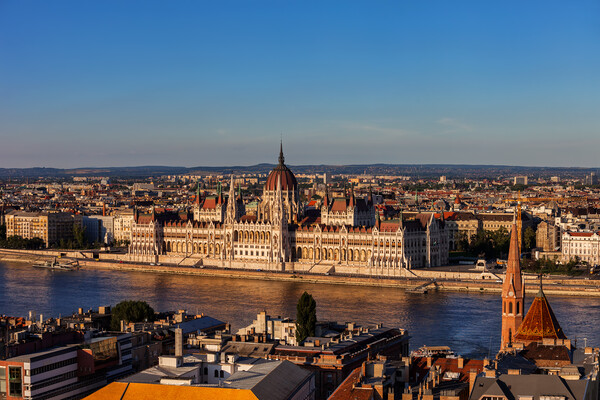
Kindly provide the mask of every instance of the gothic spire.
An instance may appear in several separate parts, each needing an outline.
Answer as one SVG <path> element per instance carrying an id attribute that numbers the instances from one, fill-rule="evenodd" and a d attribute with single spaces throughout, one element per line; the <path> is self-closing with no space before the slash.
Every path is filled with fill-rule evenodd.
<path id="1" fill-rule="evenodd" d="M 282 147 L 282 139 L 280 142 L 280 146 L 279 161 L 279 165 L 284 165 L 284 157 Z"/>

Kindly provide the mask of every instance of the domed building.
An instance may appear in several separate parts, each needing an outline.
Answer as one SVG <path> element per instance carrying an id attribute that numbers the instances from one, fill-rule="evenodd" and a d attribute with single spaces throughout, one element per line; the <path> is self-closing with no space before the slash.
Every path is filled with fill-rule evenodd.
<path id="1" fill-rule="evenodd" d="M 258 206 L 258 221 L 271 221 L 272 217 L 272 212 L 279 183 L 283 199 L 283 203 L 286 219 L 289 224 L 297 222 L 302 210 L 297 180 L 291 170 L 285 165 L 282 144 L 280 144 L 280 151 L 278 164 L 270 173 L 264 186 L 262 199 Z"/>
<path id="2" fill-rule="evenodd" d="M 366 199 L 355 197 L 354 190 L 330 201 L 326 193 L 320 217 L 305 217 L 300 199 L 298 183 L 292 171 L 285 165 L 282 144 L 280 146 L 279 162 L 268 176 L 255 214 L 245 214 L 242 198 L 235 193 L 234 178 L 232 174 L 227 197 L 219 184 L 216 196 L 207 196 L 201 203 L 199 192 L 193 207 L 193 219 L 188 215 L 171 217 L 165 213 L 136 216 L 132 222 L 129 255 L 131 261 L 173 263 L 180 265 L 204 265 L 225 268 L 271 270 L 308 271 L 318 264 L 321 272 L 333 271 L 343 273 L 394 276 L 405 276 L 407 268 L 444 265 L 448 263 L 448 237 L 444 221 L 435 218 L 433 213 L 419 215 L 417 220 L 376 220 L 375 206 L 371 193 Z"/>

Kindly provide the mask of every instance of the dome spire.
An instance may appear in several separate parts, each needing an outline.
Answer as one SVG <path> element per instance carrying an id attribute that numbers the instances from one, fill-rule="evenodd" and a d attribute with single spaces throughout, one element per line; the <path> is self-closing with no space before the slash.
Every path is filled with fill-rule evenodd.
<path id="1" fill-rule="evenodd" d="M 284 165 L 284 157 L 282 147 L 282 139 L 280 139 L 280 146 L 279 161 L 279 165 Z"/>

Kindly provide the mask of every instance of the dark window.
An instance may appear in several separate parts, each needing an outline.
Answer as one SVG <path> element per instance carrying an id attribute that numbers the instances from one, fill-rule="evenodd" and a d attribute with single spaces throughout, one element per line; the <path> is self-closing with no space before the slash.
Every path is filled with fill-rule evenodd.
<path id="1" fill-rule="evenodd" d="M 20 397 L 22 396 L 22 371 L 20 367 L 9 367 L 9 396 Z"/>
<path id="2" fill-rule="evenodd" d="M 0 366 L 0 398 L 5 397 L 6 391 L 6 368 L 2 366 Z"/>

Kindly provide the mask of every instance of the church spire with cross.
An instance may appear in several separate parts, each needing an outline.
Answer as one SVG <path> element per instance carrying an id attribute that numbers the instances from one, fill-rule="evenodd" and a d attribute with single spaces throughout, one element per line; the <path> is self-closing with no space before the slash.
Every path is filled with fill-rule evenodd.
<path id="1" fill-rule="evenodd" d="M 510 346 L 513 342 L 514 336 L 519 328 L 523 320 L 524 310 L 523 311 L 525 297 L 524 288 L 524 284 L 521 272 L 520 262 L 520 258 L 516 223 L 513 223 L 510 242 L 509 255 L 507 265 L 507 269 L 504 280 L 502 290 L 502 320 L 501 343 L 501 350 Z"/>

